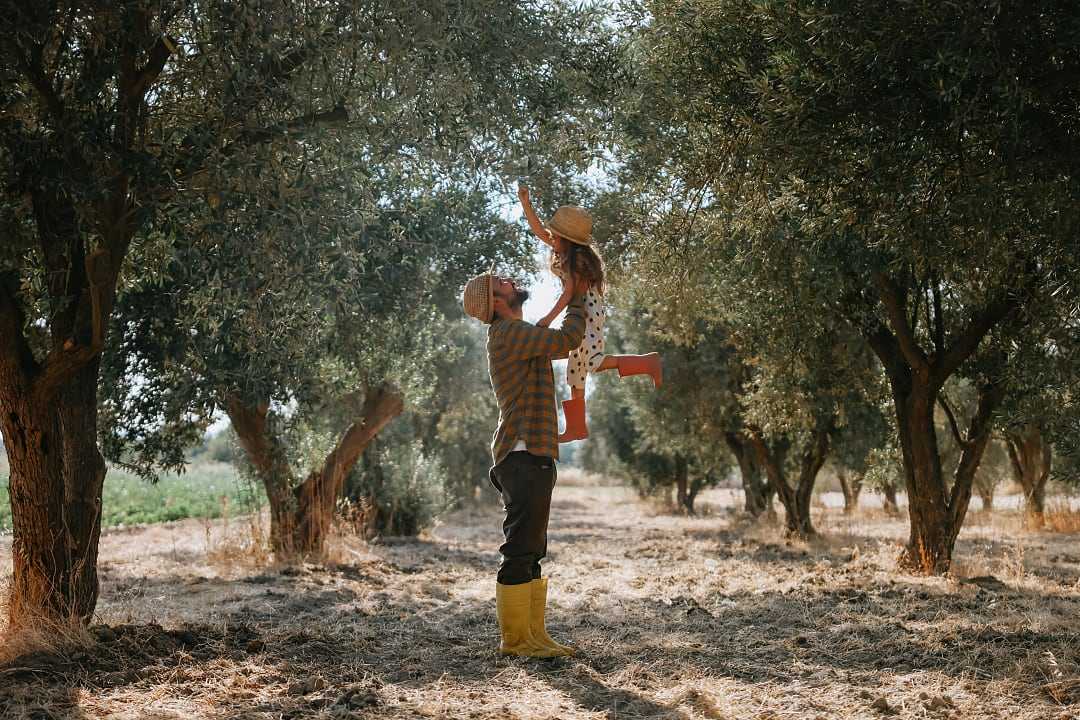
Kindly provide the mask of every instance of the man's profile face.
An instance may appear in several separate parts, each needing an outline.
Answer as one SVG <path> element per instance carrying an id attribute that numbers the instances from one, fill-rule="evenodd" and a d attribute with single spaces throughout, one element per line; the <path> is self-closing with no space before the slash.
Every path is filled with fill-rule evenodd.
<path id="1" fill-rule="evenodd" d="M 492 293 L 495 298 L 501 298 L 511 310 L 515 310 L 520 307 L 529 297 L 529 291 L 517 287 L 513 279 L 499 276 L 494 276 L 492 283 Z"/>

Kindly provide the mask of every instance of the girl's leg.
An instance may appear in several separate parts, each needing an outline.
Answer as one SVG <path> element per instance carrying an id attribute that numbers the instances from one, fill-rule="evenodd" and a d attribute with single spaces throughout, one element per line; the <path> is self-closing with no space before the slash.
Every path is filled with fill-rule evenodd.
<path id="1" fill-rule="evenodd" d="M 565 431 L 558 436 L 557 441 L 561 443 L 588 438 L 588 432 L 586 420 L 585 391 L 584 386 L 571 386 L 571 399 L 563 401 L 563 409 L 565 425 Z"/>
<path id="2" fill-rule="evenodd" d="M 557 438 L 557 442 L 562 443 L 586 438 L 588 434 L 585 419 L 585 406 L 584 393 L 588 370 L 588 362 L 583 350 L 579 348 L 571 352 L 568 359 L 566 381 L 571 388 L 571 399 L 562 402 L 563 409 L 565 429 Z"/>
<path id="3" fill-rule="evenodd" d="M 617 355 L 607 355 L 596 368 L 594 368 L 593 372 L 597 372 L 614 369 L 617 369 L 618 365 L 617 358 L 624 357 Z"/>
<path id="4" fill-rule="evenodd" d="M 662 362 L 657 352 L 640 355 L 608 355 L 595 367 L 594 372 L 613 369 L 618 369 L 620 376 L 647 374 L 651 376 L 655 387 L 659 388 L 662 383 Z"/>

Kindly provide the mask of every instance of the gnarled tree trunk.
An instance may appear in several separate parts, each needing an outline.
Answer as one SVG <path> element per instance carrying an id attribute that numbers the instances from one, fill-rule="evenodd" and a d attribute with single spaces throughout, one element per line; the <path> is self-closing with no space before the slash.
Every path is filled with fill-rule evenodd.
<path id="1" fill-rule="evenodd" d="M 796 486 L 792 488 L 787 479 L 783 454 L 775 449 L 770 449 L 761 434 L 755 430 L 751 430 L 749 436 L 755 450 L 758 462 L 764 469 L 772 487 L 785 509 L 787 530 L 789 534 L 803 538 L 817 534 L 812 524 L 810 508 L 813 491 L 819 471 L 827 458 L 830 448 L 830 439 L 835 417 L 830 415 L 819 419 L 818 426 L 814 429 L 810 440 L 800 454 L 799 474 Z"/>
<path id="2" fill-rule="evenodd" d="M 943 573 L 949 568 L 956 539 L 962 527 L 972 493 L 974 477 L 990 436 L 992 416 L 1001 399 L 1001 389 L 991 383 L 979 387 L 977 407 L 965 437 L 959 437 L 961 456 L 953 477 L 951 490 L 947 489 L 941 466 L 933 417 L 934 400 L 924 387 L 915 387 L 903 393 L 903 387 L 893 382 L 901 444 L 903 450 L 910 522 L 909 540 L 903 556 L 904 563 L 928 573 Z"/>
<path id="3" fill-rule="evenodd" d="M 842 468 L 837 468 L 837 477 L 840 484 L 844 499 L 844 514 L 852 514 L 858 505 L 858 500 L 862 490 L 863 484 L 863 475 L 860 473 L 853 473 L 849 475 L 847 471 Z"/>
<path id="4" fill-rule="evenodd" d="M 274 432 L 269 426 L 268 402 L 252 406 L 233 396 L 226 399 L 226 409 L 241 444 L 266 490 L 271 510 L 271 545 L 275 553 L 282 557 L 322 553 L 333 518 L 335 507 L 346 477 L 372 439 L 394 418 L 403 411 L 403 402 L 400 394 L 387 386 L 380 386 L 367 391 L 359 415 L 342 434 L 334 448 L 319 467 L 308 474 L 302 482 L 296 483 Z"/>
<path id="5" fill-rule="evenodd" d="M 101 499 L 106 466 L 97 446 L 97 386 L 104 332 L 114 302 L 117 273 L 130 237 L 126 224 L 118 223 L 103 248 L 87 255 L 71 203 L 59 193 L 35 191 L 33 199 L 49 297 L 57 309 L 48 317 L 49 351 L 43 359 L 36 358 L 26 335 L 26 317 L 18 299 L 13 276 L 0 276 L 0 425 L 5 437 L 10 470 L 9 489 L 13 525 L 13 575 L 9 603 L 9 619 L 12 627 L 43 623 L 90 622 L 98 596 L 97 556 L 101 521 Z M 121 200 L 114 212 L 127 212 L 126 200 Z"/>
<path id="6" fill-rule="evenodd" d="M 277 434 L 271 426 L 272 419 L 269 415 L 269 401 L 264 401 L 254 405 L 246 403 L 237 396 L 231 395 L 225 398 L 224 406 L 240 445 L 266 491 L 270 513 L 270 547 L 274 553 L 283 557 L 294 555 L 297 550 L 295 546 L 297 503 L 293 491 L 295 484 L 291 468 Z"/>
<path id="7" fill-rule="evenodd" d="M 34 162 L 11 170 L 20 176 L 11 187 L 23 187 L 30 197 L 40 263 L 33 269 L 43 277 L 49 306 L 25 310 L 18 283 L 29 274 L 0 268 L 0 420 L 10 467 L 9 485 L 13 526 L 13 574 L 9 607 L 11 627 L 91 620 L 98 596 L 97 556 L 101 521 L 101 498 L 106 466 L 97 446 L 98 377 L 107 326 L 115 300 L 118 274 L 139 223 L 136 202 L 138 191 L 129 174 L 133 152 L 141 149 L 147 117 L 145 97 L 172 53 L 145 9 L 101 5 L 79 18 L 90 30 L 123 26 L 127 31 L 110 46 L 108 64 L 92 53 L 86 56 L 99 84 L 113 109 L 90 123 L 107 129 L 108 141 L 96 146 L 78 128 L 86 129 L 84 99 L 56 79 L 61 70 L 46 60 L 50 53 L 31 53 L 16 82 L 33 92 L 28 104 L 42 108 L 35 124 Z M 45 357 L 36 357 L 29 338 L 44 329 L 48 335 Z M 43 30 L 30 21 L 51 16 L 21 13 L 29 38 Z M 71 46 L 54 48 L 56 58 L 70 57 Z M 62 44 L 69 40 L 66 32 L 49 35 Z M 66 69 L 79 76 L 80 59 Z"/>
<path id="8" fill-rule="evenodd" d="M 106 466 L 97 446 L 97 382 L 100 364 L 101 330 L 111 309 L 113 274 L 107 275 L 108 290 L 99 294 L 82 269 L 81 239 L 69 243 L 71 262 L 56 256 L 66 287 L 50 289 L 59 298 L 73 291 L 74 297 L 52 320 L 52 349 L 42 363 L 35 359 L 23 335 L 22 314 L 8 288 L 0 288 L 0 319 L 6 351 L 0 359 L 0 414 L 10 469 L 9 488 L 13 525 L 13 575 L 8 616 L 14 628 L 30 623 L 89 622 L 98 598 L 97 556 L 101 521 L 101 499 Z"/>
<path id="9" fill-rule="evenodd" d="M 895 515 L 899 513 L 899 509 L 897 497 L 897 490 L 895 485 L 891 484 L 882 485 L 881 491 L 883 495 L 883 508 L 885 512 L 891 515 Z"/>
<path id="10" fill-rule="evenodd" d="M 1018 429 L 1013 429 L 1006 433 L 1006 445 L 1015 480 L 1024 491 L 1025 509 L 1028 523 L 1034 527 L 1044 526 L 1045 496 L 1046 484 L 1052 469 L 1052 447 L 1045 439 L 1037 423 L 1029 423 Z"/>
<path id="11" fill-rule="evenodd" d="M 977 408 L 963 437 L 952 411 L 944 405 L 953 432 L 962 450 L 950 490 L 945 483 L 934 421 L 934 407 L 948 378 L 976 351 L 988 333 L 1014 310 L 1024 295 L 1030 291 L 1033 275 L 1019 276 L 1022 286 L 1005 290 L 971 313 L 970 318 L 952 335 L 947 334 L 945 314 L 939 284 L 932 281 L 927 287 L 913 289 L 907 280 L 899 281 L 880 271 L 872 277 L 889 325 L 866 326 L 865 337 L 884 367 L 890 384 L 902 452 L 910 522 L 909 540 L 902 559 L 905 564 L 930 574 L 948 571 L 955 541 L 963 523 L 971 496 L 973 479 L 989 437 L 991 417 L 1001 398 L 1001 390 L 995 383 L 984 383 L 979 389 Z M 909 301 L 926 312 L 926 328 L 934 347 L 929 353 L 920 346 L 916 331 L 922 313 L 911 311 Z"/>
<path id="12" fill-rule="evenodd" d="M 675 473 L 676 503 L 678 509 L 690 515 L 694 515 L 693 503 L 697 492 L 690 489 L 688 462 L 683 455 L 678 455 L 675 460 Z"/>
<path id="13" fill-rule="evenodd" d="M 726 443 L 739 464 L 741 482 L 744 492 L 744 507 L 746 512 L 753 517 L 758 517 L 770 509 L 772 494 L 772 490 L 767 480 L 762 477 L 761 467 L 756 461 L 753 445 L 745 433 L 741 432 L 728 432 L 724 434 Z"/>

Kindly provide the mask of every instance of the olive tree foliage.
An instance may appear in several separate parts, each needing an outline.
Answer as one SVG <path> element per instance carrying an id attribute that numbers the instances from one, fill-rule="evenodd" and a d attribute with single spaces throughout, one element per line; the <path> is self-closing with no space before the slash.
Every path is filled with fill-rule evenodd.
<path id="1" fill-rule="evenodd" d="M 725 443 L 725 433 L 735 430 L 739 424 L 736 391 L 743 373 L 740 361 L 721 329 L 700 327 L 694 335 L 677 339 L 665 335 L 647 307 L 635 301 L 630 285 L 615 296 L 609 345 L 620 346 L 627 352 L 654 351 L 661 353 L 664 364 L 664 383 L 659 389 L 638 377 L 619 381 L 618 396 L 625 404 L 634 432 L 634 442 L 627 462 L 649 489 L 675 486 L 677 508 L 692 515 L 695 500 L 700 491 L 726 479 L 733 463 Z"/>
<path id="2" fill-rule="evenodd" d="M 856 510 L 862 490 L 868 486 L 867 477 L 875 460 L 875 452 L 886 445 L 891 437 L 891 426 L 888 415 L 886 390 L 880 382 L 877 388 L 871 386 L 866 393 L 855 396 L 847 409 L 847 421 L 838 431 L 833 454 L 828 464 L 836 475 L 844 497 L 844 512 L 850 514 Z"/>
<path id="3" fill-rule="evenodd" d="M 722 259 L 737 261 L 765 310 L 791 286 L 801 295 L 789 314 L 773 315 L 779 334 L 790 334 L 794 326 L 846 325 L 877 357 L 888 380 L 912 527 L 904 558 L 927 572 L 945 571 L 968 506 L 974 473 L 990 435 L 993 417 L 1012 387 L 1014 344 L 1029 337 L 1044 338 L 1075 319 L 1077 283 L 1077 123 L 1080 19 L 1070 2 L 1006 5 L 980 3 L 781 2 L 686 0 L 642 3 L 630 9 L 630 47 L 639 67 L 638 89 L 626 106 L 620 150 L 650 212 L 641 225 L 653 236 L 633 249 L 661 261 L 650 276 L 665 282 L 664 268 L 675 269 L 693 307 L 709 295 L 700 291 Z M 944 382 L 958 374 L 972 381 L 978 398 L 966 427 L 961 458 L 951 479 L 944 474 L 933 420 Z M 656 251 L 656 227 L 672 238 Z"/>
<path id="4" fill-rule="evenodd" d="M 373 178 L 341 195 L 340 208 L 332 204 L 333 184 L 328 179 L 311 194 L 318 202 L 306 212 L 299 198 L 289 203 L 288 216 L 266 223 L 268 213 L 241 208 L 233 225 L 206 234 L 206 246 L 176 262 L 170 274 L 177 281 L 128 294 L 118 319 L 147 317 L 147 308 L 170 309 L 177 335 L 117 332 L 134 346 L 114 368 L 116 389 L 132 374 L 127 366 L 162 361 L 154 376 L 171 379 L 161 409 L 193 407 L 208 401 L 228 414 L 246 455 L 245 466 L 265 488 L 271 505 L 271 543 L 279 554 L 320 551 L 337 500 L 352 466 L 381 427 L 402 412 L 406 398 L 419 409 L 439 400 L 433 364 L 460 360 L 456 306 L 448 319 L 436 298 L 454 293 L 466 277 L 481 270 L 482 258 L 501 253 L 507 261 L 521 263 L 527 251 L 518 234 L 489 211 L 487 193 L 468 188 L 437 187 L 433 178 L 422 176 L 423 195 L 413 180 L 398 175 L 386 179 L 378 206 L 366 216 L 349 210 L 357 190 L 377 187 Z M 161 432 L 170 432 L 175 422 L 153 424 L 145 436 L 126 431 L 116 442 L 156 448 Z M 336 210 L 357 224 L 353 227 L 333 225 L 326 236 L 321 227 Z M 133 387 L 122 397 L 141 404 L 149 403 L 145 387 Z M 227 279 L 207 283 L 199 280 L 217 273 Z M 342 168 L 335 168 L 334 183 L 342 183 Z M 393 515 L 375 502 L 386 520 Z M 245 218 L 255 219 L 258 227 L 248 228 Z"/>
<path id="5" fill-rule="evenodd" d="M 1013 344 L 1018 357 L 1012 365 L 1018 369 L 1010 374 L 1010 382 L 1019 389 L 1007 397 L 996 427 L 996 435 L 1003 443 L 1012 478 L 1022 493 L 1027 523 L 1036 528 L 1044 524 L 1045 498 L 1049 481 L 1055 479 L 1074 485 L 1077 478 L 1075 462 L 1080 390 L 1080 354 L 1080 326 L 1074 323 L 1060 328 L 1051 335 Z"/>
<path id="6" fill-rule="evenodd" d="M 438 458 L 447 475 L 446 486 L 450 501 L 461 502 L 499 498 L 495 493 L 485 494 L 489 487 L 488 470 L 491 465 L 491 437 L 498 420 L 498 408 L 487 371 L 486 329 L 469 318 L 447 324 L 454 343 L 449 352 L 441 353 L 431 363 L 434 379 L 430 400 L 419 408 L 416 435 L 426 453 Z"/>
<path id="7" fill-rule="evenodd" d="M 246 259 L 232 240 L 242 232 L 272 256 L 285 233 L 264 226 L 315 228 L 311 241 L 332 239 L 335 227 L 387 226 L 382 188 L 364 190 L 364 178 L 405 176 L 404 166 L 422 159 L 469 171 L 501 167 L 522 143 L 544 140 L 556 161 L 581 154 L 572 126 L 586 126 L 596 114 L 585 99 L 613 64 L 593 11 L 563 5 L 477 0 L 451 4 L 419 0 L 388 4 L 354 0 L 175 3 L 159 0 L 90 4 L 46 0 L 3 4 L 11 29 L 0 42 L 0 232 L 0 406 L 11 477 L 14 542 L 10 616 L 16 627 L 32 616 L 88 621 L 97 599 L 96 559 L 105 464 L 97 445 L 99 369 L 103 350 L 115 355 L 119 333 L 158 333 L 152 315 L 111 322 L 118 298 L 153 287 L 218 289 L 226 307 L 189 318 L 203 331 L 242 332 L 227 301 L 292 303 L 298 317 L 310 308 L 282 262 L 261 285 L 259 264 Z M 213 403 L 207 394 L 185 412 L 169 406 L 168 418 L 150 402 L 133 415 L 105 410 L 110 423 L 132 419 L 140 426 L 182 418 L 177 435 L 205 420 Z M 266 387 L 291 385 L 257 372 L 237 397 L 258 415 Z M 161 433 L 139 449 L 175 464 L 180 458 Z M 350 272 L 329 246 L 322 260 L 331 277 L 345 278 Z M 148 392 L 162 395 L 167 385 L 129 363 Z M 272 345 L 259 356 L 244 358 L 251 368 L 274 370 Z M 355 191 L 355 207 L 344 213 L 344 189 Z M 345 179 L 328 193 L 326 182 L 340 168 Z M 178 373 L 182 372 L 161 352 L 155 363 Z M 579 110 L 567 121 L 557 113 L 571 104 Z M 184 279 L 179 266 L 206 269 Z M 363 260 L 368 269 L 380 262 L 375 252 Z M 333 206 L 326 214 L 314 207 L 325 199 Z M 233 234 L 217 248 L 208 238 Z"/>
<path id="8" fill-rule="evenodd" d="M 462 504 L 494 501 L 498 495 L 487 491 L 492 428 L 497 424 L 498 410 L 488 379 L 484 328 L 471 319 L 445 319 L 445 334 L 453 340 L 432 356 L 425 372 L 431 379 L 423 393 L 423 400 L 410 402 L 402 416 L 369 445 L 345 483 L 344 496 L 352 506 L 357 531 L 367 536 L 415 534 L 429 525 L 439 513 Z"/>

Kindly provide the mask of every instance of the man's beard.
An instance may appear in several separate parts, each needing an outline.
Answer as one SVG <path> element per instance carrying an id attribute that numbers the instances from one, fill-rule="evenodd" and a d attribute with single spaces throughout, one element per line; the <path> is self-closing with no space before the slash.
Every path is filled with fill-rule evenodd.
<path id="1" fill-rule="evenodd" d="M 522 289 L 515 289 L 514 295 L 508 300 L 508 305 L 511 309 L 516 310 L 522 306 L 524 302 L 528 300 L 530 291 Z"/>

